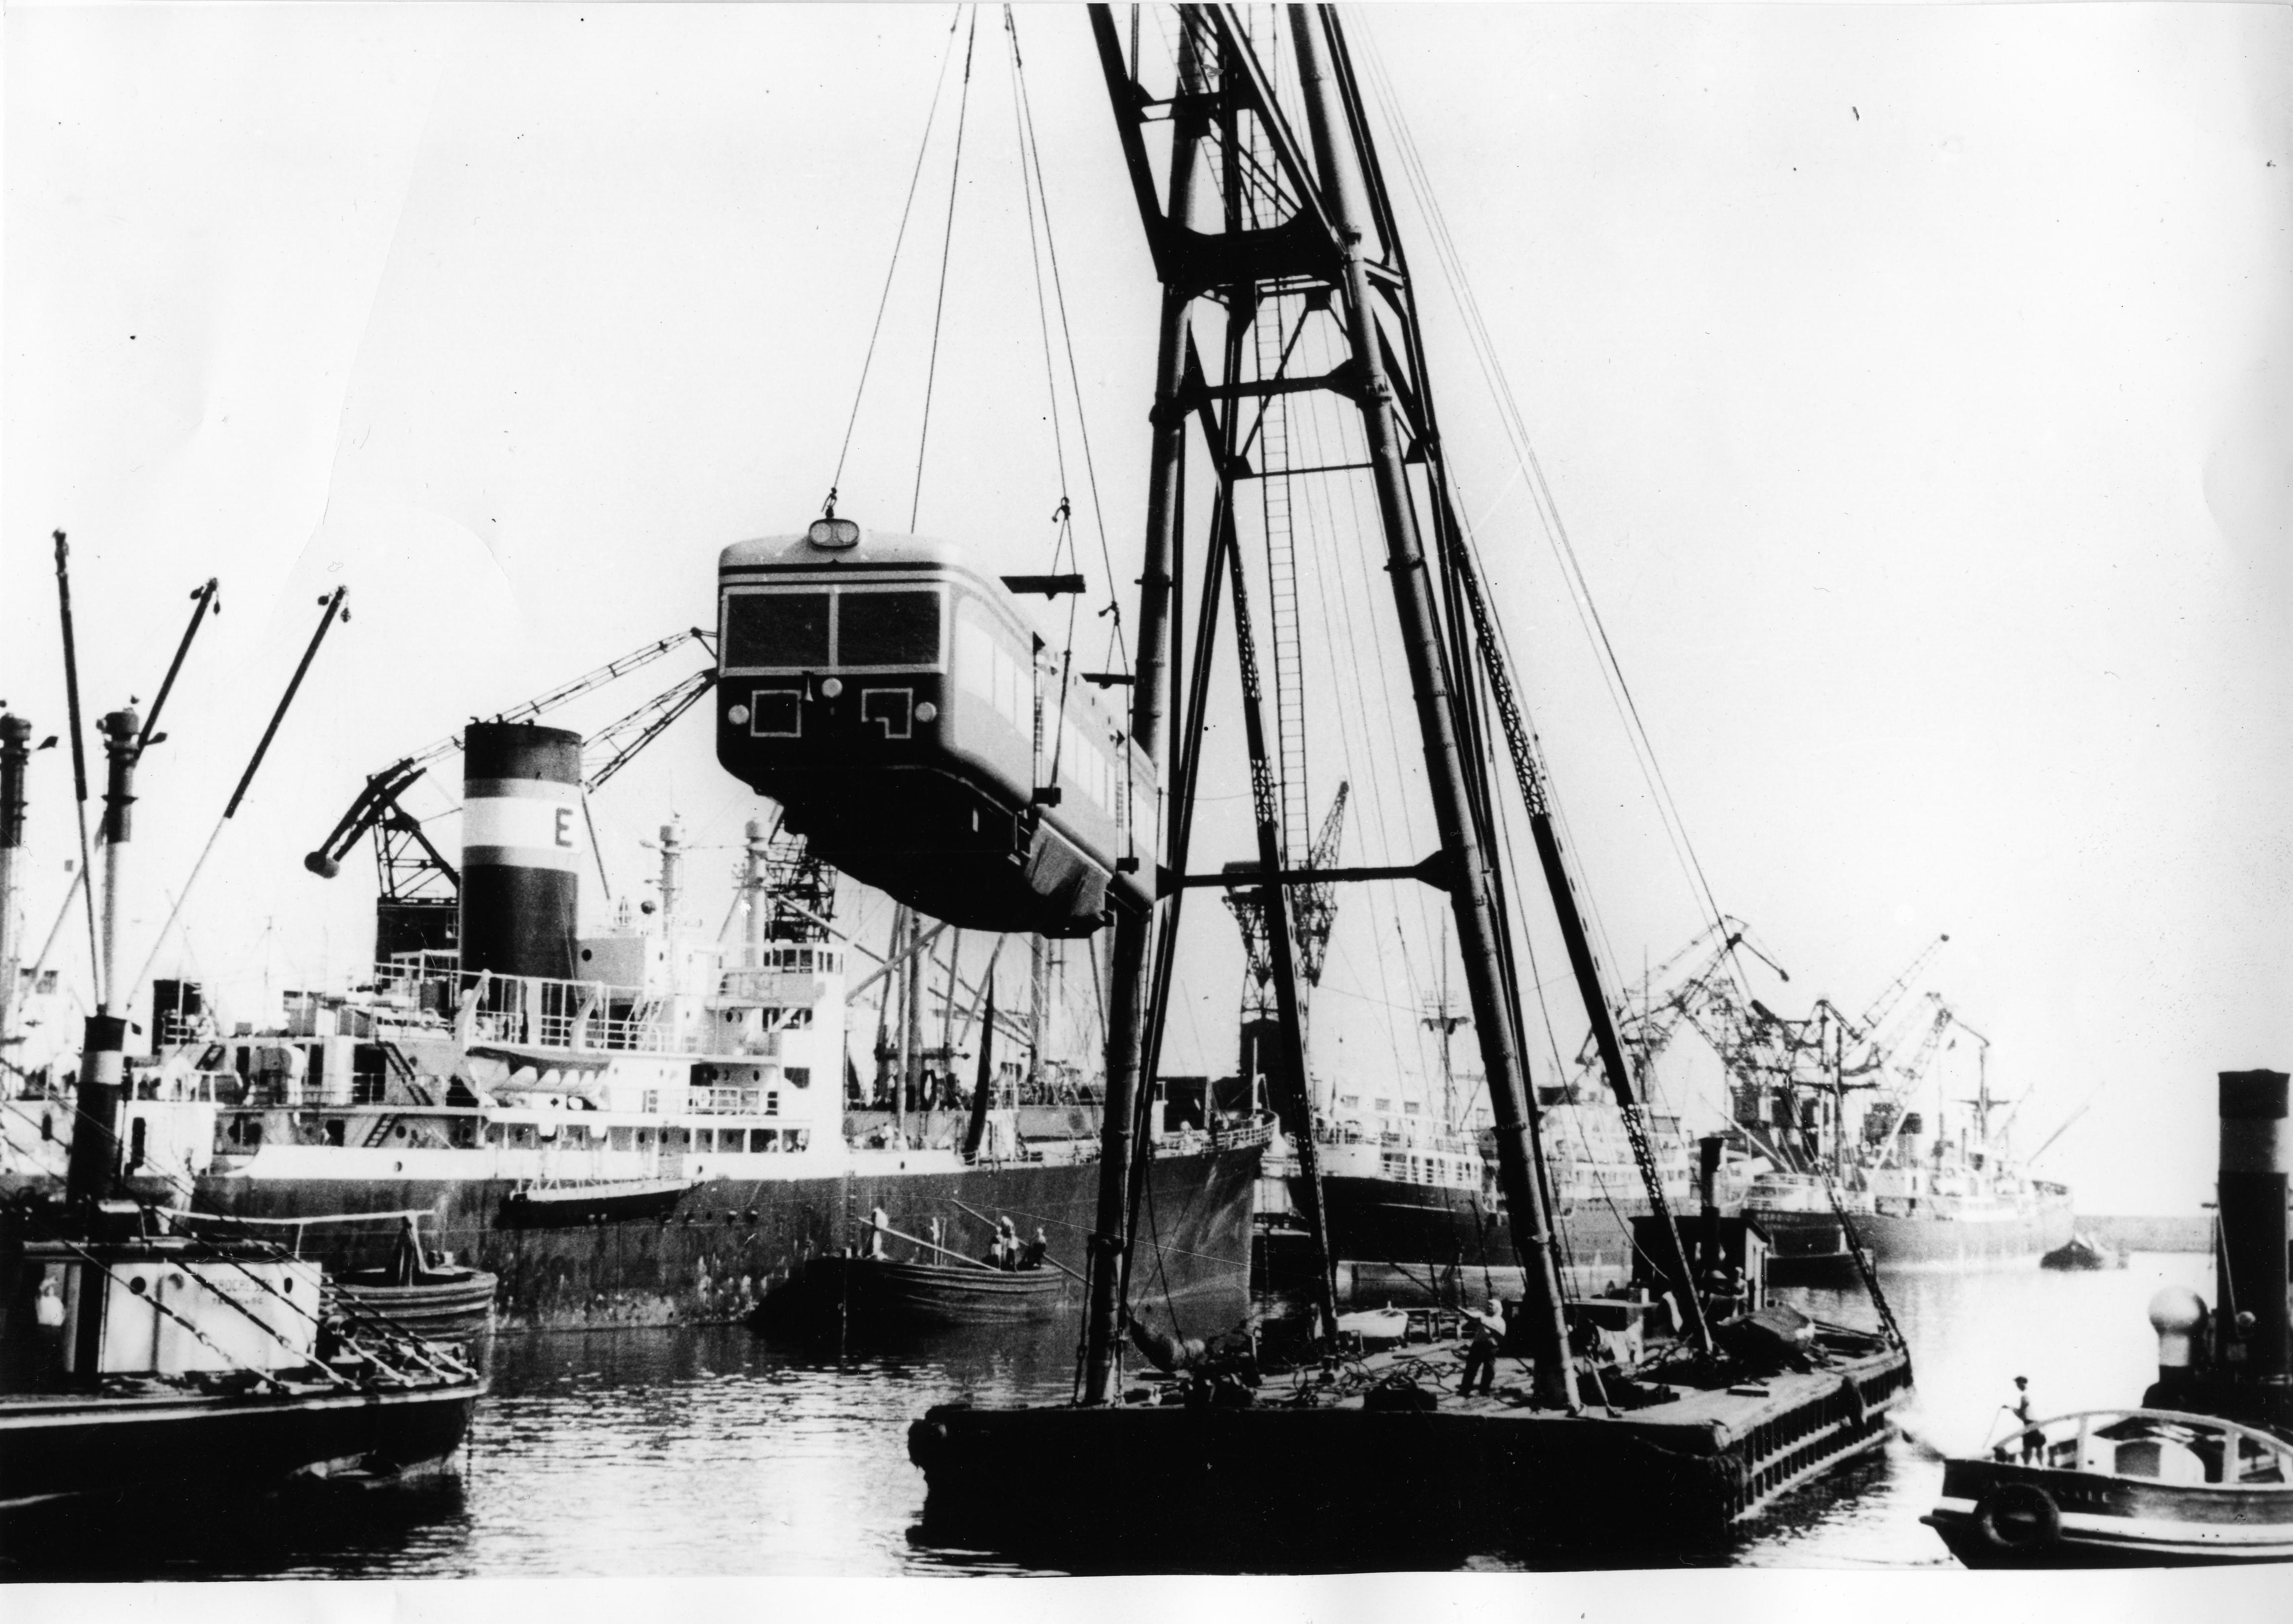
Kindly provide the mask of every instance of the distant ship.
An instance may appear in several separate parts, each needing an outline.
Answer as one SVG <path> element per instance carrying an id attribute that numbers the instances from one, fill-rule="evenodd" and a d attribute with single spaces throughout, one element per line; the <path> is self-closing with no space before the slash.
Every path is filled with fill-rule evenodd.
<path id="1" fill-rule="evenodd" d="M 2070 1240 L 2074 1228 L 2071 1192 L 2062 1184 L 2035 1179 L 1987 1141 L 1965 1137 L 1926 1139 L 1920 1113 L 1905 1113 L 1905 1132 L 1880 1149 L 1849 1156 L 1836 1176 L 1807 1171 L 1769 1171 L 1752 1181 L 1744 1209 L 1766 1231 L 1772 1246 L 1771 1263 L 1784 1273 L 1852 1267 L 1845 1225 L 1880 1268 L 1894 1270 L 2030 1266 Z"/>
<path id="2" fill-rule="evenodd" d="M 1325 1208 L 1340 1297 L 1351 1301 L 1472 1301 L 1519 1295 L 1523 1283 L 1493 1149 L 1484 1132 L 1458 1129 L 1410 1109 L 1361 1112 L 1359 1094 L 1340 1093 L 1317 1131 Z M 1562 1267 L 1575 1288 L 1595 1291 L 1631 1273 L 1633 1221 L 1651 1212 L 1620 1109 L 1610 1101 L 1553 1089 L 1542 1107 L 1540 1126 Z M 1279 1140 L 1268 1154 L 1259 1201 L 1262 1257 L 1272 1284 L 1309 1277 L 1311 1251 L 1296 1154 Z M 1677 1116 L 1650 1115 L 1651 1142 L 1667 1199 L 1681 1210 L 1694 1205 L 1693 1155 Z M 1372 1106 L 1391 1106 L 1393 1099 L 1370 1096 Z"/>
<path id="3" fill-rule="evenodd" d="M 1870 1100 L 1856 1117 L 1842 1121 L 1846 1089 L 1804 1086 L 1754 1099 L 1748 1088 L 1738 1096 L 1743 1131 L 1753 1143 L 1773 1153 L 1776 1165 L 1751 1181 L 1744 1207 L 1770 1238 L 1772 1263 L 1782 1277 L 1853 1267 L 1848 1227 L 1878 1268 L 1943 1270 L 2031 1265 L 2070 1241 L 2074 1227 L 2071 1193 L 2066 1185 L 2036 1178 L 2012 1154 L 1985 1072 L 1973 1100 L 1941 1102 L 1960 1107 L 1947 1116 L 1907 1108 L 1905 1086 Z M 1936 997 L 1935 1033 L 1957 1020 L 1947 1004 Z"/>

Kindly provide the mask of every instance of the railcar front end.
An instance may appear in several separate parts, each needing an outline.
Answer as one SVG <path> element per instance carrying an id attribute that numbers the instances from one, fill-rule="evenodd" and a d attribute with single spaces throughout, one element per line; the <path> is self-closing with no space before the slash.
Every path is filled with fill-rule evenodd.
<path id="1" fill-rule="evenodd" d="M 717 759 L 727 770 L 783 808 L 786 824 L 832 865 L 935 918 L 968 929 L 1077 937 L 1096 931 L 1114 906 L 1147 906 L 1139 810 L 1154 804 L 1150 767 L 1094 694 L 1079 681 L 1066 682 L 1002 584 L 974 568 L 954 546 L 918 537 L 867 532 L 849 520 L 825 518 L 803 533 L 734 544 L 721 556 Z"/>

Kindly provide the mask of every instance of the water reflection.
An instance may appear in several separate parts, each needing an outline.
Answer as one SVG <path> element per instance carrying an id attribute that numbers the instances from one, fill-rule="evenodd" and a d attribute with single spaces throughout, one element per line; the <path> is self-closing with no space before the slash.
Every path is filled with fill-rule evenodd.
<path id="1" fill-rule="evenodd" d="M 487 1351 L 495 1389 L 481 1405 L 458 1474 L 427 1482 L 340 1493 L 302 1488 L 247 1505 L 150 1509 L 102 1505 L 50 1508 L 0 1519 L 0 1573 L 11 1579 L 830 1574 L 1015 1571 L 995 1557 L 914 1544 L 925 1485 L 906 1455 L 906 1426 L 930 1403 L 1060 1401 L 1074 1386 L 1076 1331 L 1065 1322 L 980 1328 L 902 1345 L 806 1345 L 759 1341 L 738 1328 L 498 1336 Z M 1977 1448 L 2016 1374 L 2030 1376 L 2040 1409 L 2052 1411 L 2136 1401 L 2155 1363 L 2143 1305 L 2159 1284 L 2206 1285 L 2206 1258 L 2140 1256 L 2123 1272 L 1901 1277 L 1889 1291 L 1913 1351 L 1919 1389 L 1906 1419 L 1910 1433 L 1882 1455 L 1772 1506 L 1712 1560 L 1751 1565 L 1949 1566 L 1941 1545 L 1919 1522 L 1941 1480 L 1936 1449 Z M 1860 1289 L 1793 1294 L 1811 1312 L 1868 1324 Z M 1535 1565 L 1570 1566 L 1563 1551 Z"/>

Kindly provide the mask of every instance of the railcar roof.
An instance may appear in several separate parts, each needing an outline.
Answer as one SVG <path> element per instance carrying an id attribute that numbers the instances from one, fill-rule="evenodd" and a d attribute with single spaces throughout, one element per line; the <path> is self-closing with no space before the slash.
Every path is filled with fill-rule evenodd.
<path id="1" fill-rule="evenodd" d="M 720 569 L 774 565 L 831 568 L 855 564 L 957 567 L 978 573 L 965 548 L 936 538 L 871 529 L 863 525 L 858 544 L 840 550 L 813 546 L 805 532 L 733 542 L 720 552 Z"/>

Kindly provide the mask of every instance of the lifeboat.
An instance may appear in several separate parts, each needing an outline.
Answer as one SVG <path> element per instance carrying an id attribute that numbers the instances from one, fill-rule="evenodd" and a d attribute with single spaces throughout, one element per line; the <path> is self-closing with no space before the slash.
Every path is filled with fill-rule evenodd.
<path id="1" fill-rule="evenodd" d="M 803 533 L 735 543 L 720 555 L 717 756 L 725 769 L 782 807 L 786 824 L 827 863 L 930 916 L 962 928 L 1082 938 L 1099 929 L 1114 907 L 1148 907 L 1139 849 L 1141 809 L 1154 806 L 1152 767 L 1089 684 L 1062 671 L 1001 580 L 978 571 L 955 545 L 915 536 L 867 532 L 851 519 L 822 518 Z"/>

